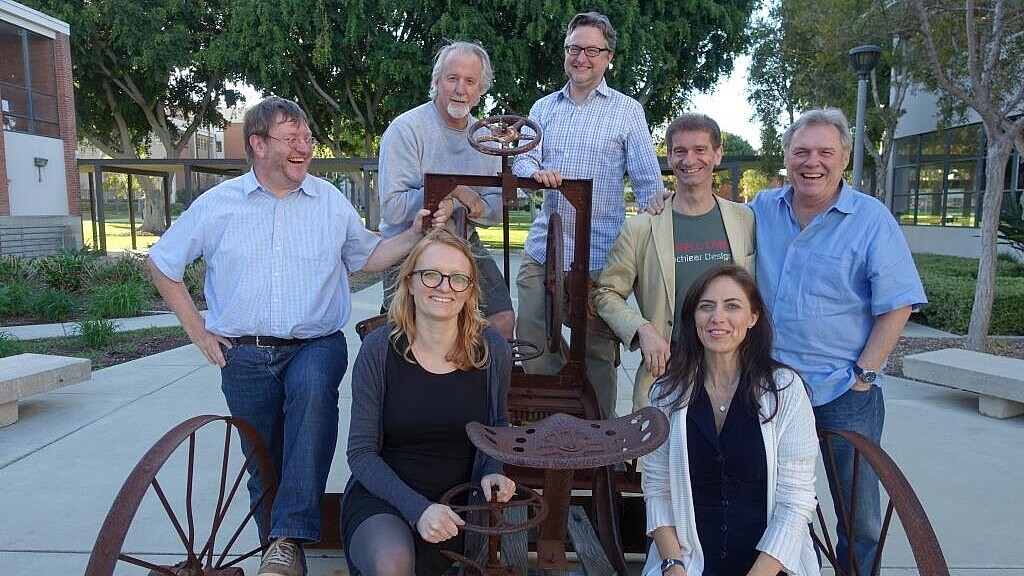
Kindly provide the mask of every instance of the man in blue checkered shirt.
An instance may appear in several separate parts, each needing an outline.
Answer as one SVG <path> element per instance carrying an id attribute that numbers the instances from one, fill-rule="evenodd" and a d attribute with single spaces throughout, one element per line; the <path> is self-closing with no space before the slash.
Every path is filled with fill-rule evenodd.
<path id="1" fill-rule="evenodd" d="M 664 207 L 660 171 L 643 109 L 637 101 L 609 87 L 603 78 L 614 56 L 616 33 L 605 15 L 589 12 L 576 15 L 568 24 L 564 65 L 569 80 L 562 89 L 537 101 L 530 111 L 530 118 L 539 124 L 544 134 L 542 143 L 531 151 L 516 158 L 513 169 L 518 176 L 530 177 L 546 186 L 558 187 L 563 178 L 593 180 L 590 262 L 591 277 L 597 277 L 625 219 L 624 178 L 628 173 L 639 207 L 657 213 Z M 564 265 L 567 271 L 573 260 L 574 246 L 575 208 L 559 193 L 549 190 L 545 192 L 542 210 L 529 231 L 517 280 L 519 305 L 517 328 L 518 338 L 534 342 L 545 341 L 544 308 L 544 268 L 548 220 L 551 213 L 560 213 L 563 225 Z M 587 373 L 605 417 L 615 416 L 617 341 L 590 333 L 587 348 Z M 541 358 L 524 363 L 527 373 L 556 374 L 563 364 L 560 355 L 546 353 Z"/>

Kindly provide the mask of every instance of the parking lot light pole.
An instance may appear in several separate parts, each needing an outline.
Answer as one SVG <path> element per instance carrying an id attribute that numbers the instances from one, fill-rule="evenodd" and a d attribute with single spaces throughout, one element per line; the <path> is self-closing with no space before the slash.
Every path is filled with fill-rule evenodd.
<path id="1" fill-rule="evenodd" d="M 851 65 L 858 76 L 858 93 L 855 126 L 855 135 L 852 184 L 855 188 L 860 189 L 862 181 L 864 144 L 865 116 L 868 77 L 877 65 L 881 54 L 881 48 L 876 45 L 864 45 L 853 48 L 848 52 Z"/>

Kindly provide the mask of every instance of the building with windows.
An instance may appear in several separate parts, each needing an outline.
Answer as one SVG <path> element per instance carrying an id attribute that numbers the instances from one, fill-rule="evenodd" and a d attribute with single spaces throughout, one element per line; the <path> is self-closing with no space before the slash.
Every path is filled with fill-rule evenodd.
<path id="1" fill-rule="evenodd" d="M 76 136 L 69 24 L 10 0 L 0 0 L 0 147 L 0 252 L 32 255 L 51 252 L 63 247 L 76 248 L 81 247 L 81 236 L 79 179 L 76 164 Z"/>
<path id="2" fill-rule="evenodd" d="M 937 97 L 921 88 L 907 97 L 904 114 L 896 126 L 890 206 L 900 223 L 913 251 L 976 257 L 980 254 L 980 219 L 984 189 L 985 156 L 986 152 L 984 130 L 976 113 L 969 111 L 963 123 L 950 127 L 942 127 Z M 1024 186 L 1024 158 L 1016 150 L 1006 171 L 1004 202 L 1020 202 Z"/>

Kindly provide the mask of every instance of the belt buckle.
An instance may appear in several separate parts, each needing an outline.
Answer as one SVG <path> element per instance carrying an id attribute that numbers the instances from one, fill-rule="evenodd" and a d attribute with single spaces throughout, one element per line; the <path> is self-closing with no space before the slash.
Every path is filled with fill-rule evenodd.
<path id="1" fill-rule="evenodd" d="M 255 335 L 255 345 L 259 348 L 270 348 L 275 346 L 271 344 L 261 344 L 261 336 L 257 335 L 256 337 Z"/>

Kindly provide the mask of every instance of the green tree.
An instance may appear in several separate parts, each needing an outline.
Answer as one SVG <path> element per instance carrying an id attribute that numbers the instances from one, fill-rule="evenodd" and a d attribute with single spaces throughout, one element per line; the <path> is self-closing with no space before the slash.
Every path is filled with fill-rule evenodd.
<path id="1" fill-rule="evenodd" d="M 740 136 L 722 131 L 722 144 L 724 152 L 724 156 L 753 156 L 757 154 L 752 145 Z"/>
<path id="2" fill-rule="evenodd" d="M 887 175 L 893 147 L 895 125 L 903 110 L 903 103 L 910 83 L 899 42 L 893 42 L 900 24 L 895 18 L 893 4 L 869 0 L 836 0 L 825 11 L 815 0 L 776 0 L 769 10 L 769 16 L 757 22 L 752 32 L 753 42 L 748 97 L 762 126 L 762 156 L 782 156 L 779 123 L 780 116 L 792 123 L 800 111 L 813 107 L 836 107 L 844 110 L 852 123 L 855 117 L 857 77 L 849 63 L 848 50 L 861 44 L 877 44 L 883 48 L 882 59 L 870 78 L 870 90 L 866 121 L 865 150 L 875 177 L 874 195 L 884 199 L 887 195 Z M 865 183 L 852 183 L 868 192 Z"/>
<path id="3" fill-rule="evenodd" d="M 973 110 L 981 119 L 986 139 L 985 186 L 981 219 L 981 237 L 982 247 L 976 288 L 966 346 L 974 350 L 982 350 L 991 322 L 1000 213 L 1003 206 L 1004 186 L 1007 165 L 1014 148 L 1024 154 L 1024 116 L 1019 115 L 1024 99 L 1024 33 L 1020 24 L 1024 19 L 1024 7 L 1020 2 L 1001 0 L 912 0 L 907 6 L 907 22 L 915 25 L 907 31 L 909 52 L 919 58 L 920 65 L 914 69 L 915 77 L 941 96 L 947 118 L 961 117 L 967 109 Z"/>
<path id="4" fill-rule="evenodd" d="M 748 169 L 743 172 L 740 183 L 740 197 L 746 202 L 750 201 L 761 191 L 771 187 L 771 179 L 765 174 L 757 169 Z"/>
<path id="5" fill-rule="evenodd" d="M 217 110 L 222 103 L 233 106 L 239 95 L 226 87 L 233 75 L 223 66 L 221 33 L 233 3 L 228 0 L 90 0 L 25 0 L 25 3 L 68 22 L 71 28 L 71 44 L 78 130 L 83 139 L 113 158 L 141 157 L 151 136 L 160 142 L 169 158 L 178 158 L 200 126 L 224 124 L 224 119 Z M 142 229 L 160 234 L 165 229 L 163 198 L 153 190 L 147 193 Z"/>
<path id="6" fill-rule="evenodd" d="M 607 14 L 620 34 L 614 63 L 608 74 L 609 84 L 644 103 L 650 124 L 660 125 L 679 112 L 689 91 L 709 88 L 721 74 L 731 72 L 732 60 L 746 45 L 745 27 L 755 0 L 729 0 L 712 4 L 695 4 L 658 0 L 646 2 L 500 2 L 475 0 L 443 4 L 411 0 L 330 2 L 287 0 L 236 0 L 230 30 L 239 67 L 249 82 L 263 90 L 297 98 L 317 121 L 313 131 L 337 154 L 373 155 L 379 135 L 396 115 L 426 100 L 432 57 L 447 38 L 479 39 L 491 55 L 497 78 L 481 113 L 504 112 L 526 114 L 535 99 L 560 87 L 566 81 L 562 66 L 565 25 L 575 13 L 589 8 Z M 360 144 L 340 136 L 358 132 Z"/>

